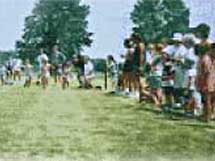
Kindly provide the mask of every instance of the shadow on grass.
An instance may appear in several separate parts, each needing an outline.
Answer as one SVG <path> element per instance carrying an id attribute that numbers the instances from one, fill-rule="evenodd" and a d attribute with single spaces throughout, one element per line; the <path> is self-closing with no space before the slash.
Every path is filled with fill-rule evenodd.
<path id="1" fill-rule="evenodd" d="M 183 110 L 180 110 L 172 109 L 168 112 L 165 112 L 160 109 L 157 108 L 154 104 L 149 101 L 146 102 L 143 102 L 138 104 L 132 105 L 131 104 L 122 106 L 125 109 L 132 109 L 138 112 L 145 112 L 153 114 L 155 119 L 178 122 L 176 123 L 180 126 L 181 126 L 197 128 L 204 128 L 208 129 L 215 130 L 215 126 L 210 124 L 201 122 L 198 118 L 193 117 L 189 117 L 185 115 Z M 113 92 L 108 92 L 110 93 L 105 93 L 105 96 L 110 97 L 123 97 L 117 95 Z M 124 98 L 126 98 L 125 96 Z M 188 121 L 190 122 L 187 122 Z"/>
<path id="2" fill-rule="evenodd" d="M 178 125 L 188 127 L 192 127 L 196 129 L 200 129 L 205 128 L 206 129 L 215 130 L 215 127 L 213 123 L 213 125 L 206 123 L 202 123 L 196 122 L 198 123 L 181 123 Z"/>
<path id="3" fill-rule="evenodd" d="M 157 116 L 164 116 L 163 118 L 159 117 L 159 119 L 162 119 L 174 121 L 180 121 L 193 120 L 194 122 L 195 118 L 191 117 L 189 117 L 185 116 L 183 111 L 181 110 L 175 110 L 171 109 L 170 111 L 166 112 L 162 111 L 162 110 L 157 108 L 156 106 L 155 108 L 155 105 L 148 103 L 144 102 L 146 103 L 142 103 L 136 106 L 136 110 L 139 111 L 145 111 L 153 114 Z"/>

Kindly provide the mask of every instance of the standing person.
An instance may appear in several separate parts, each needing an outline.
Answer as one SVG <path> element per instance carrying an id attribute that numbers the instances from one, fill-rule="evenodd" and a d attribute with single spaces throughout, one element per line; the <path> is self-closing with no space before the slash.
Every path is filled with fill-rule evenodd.
<path id="1" fill-rule="evenodd" d="M 6 64 L 7 72 L 7 81 L 12 80 L 13 74 L 13 61 L 12 57 L 10 57 Z"/>
<path id="2" fill-rule="evenodd" d="M 0 64 L 0 76 L 1 84 L 4 85 L 6 80 L 7 71 L 6 67 L 2 64 Z"/>
<path id="3" fill-rule="evenodd" d="M 33 75 L 33 66 L 31 64 L 29 59 L 27 59 L 24 66 L 25 80 L 24 87 L 30 87 L 32 83 Z"/>
<path id="4" fill-rule="evenodd" d="M 113 56 L 111 55 L 110 54 L 107 58 L 107 65 L 109 76 L 111 80 L 111 83 L 113 92 L 117 92 L 118 76 L 118 65 Z"/>
<path id="5" fill-rule="evenodd" d="M 147 78 L 150 73 L 150 65 L 152 62 L 152 57 L 154 56 L 155 48 L 155 44 L 149 44 L 147 47 L 145 57 L 144 71 L 144 75 L 146 78 L 147 80 Z"/>
<path id="6" fill-rule="evenodd" d="M 127 95 L 128 93 L 131 97 L 132 96 L 131 94 L 133 90 L 132 88 L 133 86 L 132 82 L 132 78 L 134 78 L 133 73 L 132 75 L 133 56 L 134 52 L 133 43 L 130 39 L 126 39 L 124 43 L 124 46 L 127 50 L 127 52 L 125 56 L 125 60 L 123 68 L 122 78 L 123 82 L 123 87 L 122 87 L 126 94 Z"/>
<path id="7" fill-rule="evenodd" d="M 21 80 L 21 74 L 22 60 L 21 59 L 17 57 L 17 59 L 16 57 L 13 61 L 13 74 L 14 78 L 13 78 L 15 82 L 17 79 L 17 77 L 20 82 Z"/>
<path id="8" fill-rule="evenodd" d="M 161 81 L 163 69 L 162 54 L 163 54 L 162 49 L 163 51 L 163 46 L 161 44 L 157 44 L 155 47 L 155 51 L 151 53 L 153 53 L 153 55 L 151 55 L 151 60 L 152 58 L 150 65 L 151 70 L 149 75 L 149 79 L 151 91 L 152 97 L 156 105 L 160 108 L 162 104 L 163 98 L 161 83 Z"/>
<path id="9" fill-rule="evenodd" d="M 41 81 L 43 89 L 46 89 L 49 83 L 50 74 L 51 66 L 48 62 L 49 61 L 43 61 L 42 71 L 41 76 Z"/>
<path id="10" fill-rule="evenodd" d="M 184 38 L 184 43 L 186 50 L 185 58 L 184 63 L 185 73 L 184 71 L 185 79 L 185 87 L 187 92 L 186 97 L 187 98 L 185 104 L 186 102 L 187 107 L 185 108 L 186 112 L 186 114 L 190 115 L 191 114 L 192 116 L 197 109 L 201 109 L 201 97 L 199 97 L 199 93 L 196 88 L 197 67 L 198 65 L 199 58 L 197 57 L 195 48 L 195 36 L 191 34 L 187 34 Z"/>
<path id="11" fill-rule="evenodd" d="M 174 66 L 173 62 L 171 58 L 168 54 L 165 53 L 163 54 L 162 55 L 163 68 L 162 75 L 162 87 L 165 99 L 164 107 L 163 110 L 169 112 L 169 111 L 172 107 L 174 103 Z"/>
<path id="12" fill-rule="evenodd" d="M 141 67 L 143 67 L 144 61 L 145 50 L 145 46 L 144 42 L 142 38 L 139 34 L 133 34 L 132 37 L 132 39 L 134 43 L 134 49 L 133 60 L 133 64 L 132 68 L 134 76 L 133 80 L 134 84 L 134 88 L 136 95 L 136 97 L 140 99 L 141 100 L 142 87 L 141 84 Z"/>
<path id="13" fill-rule="evenodd" d="M 74 55 L 73 62 L 73 64 L 77 73 L 77 78 L 79 82 L 79 88 L 83 88 L 84 87 L 84 83 L 83 79 L 84 77 L 84 73 L 85 59 L 83 55 L 79 54 L 78 55 Z"/>
<path id="14" fill-rule="evenodd" d="M 174 107 L 177 108 L 181 108 L 182 106 L 183 101 L 182 99 L 184 95 L 185 87 L 184 88 L 185 77 L 185 73 L 184 62 L 186 53 L 186 49 L 183 43 L 183 35 L 179 33 L 175 33 L 173 38 L 172 39 L 173 42 L 172 49 L 166 50 L 166 53 L 172 58 L 174 65 L 174 100 L 175 102 Z"/>
<path id="15" fill-rule="evenodd" d="M 70 81 L 72 77 L 71 72 L 71 64 L 68 62 L 64 64 L 66 65 L 63 66 L 63 70 L 62 83 L 62 89 L 65 89 L 69 87 L 70 85 Z"/>
<path id="16" fill-rule="evenodd" d="M 84 84 L 85 88 L 89 89 L 92 88 L 93 88 L 92 81 L 95 77 L 94 69 L 94 65 L 93 64 L 88 56 L 85 57 L 84 73 Z"/>
<path id="17" fill-rule="evenodd" d="M 39 54 L 37 58 L 37 61 L 39 69 L 38 79 L 40 79 L 42 71 L 43 62 L 45 61 L 49 61 L 49 59 L 43 48 L 40 48 L 39 50 Z"/>
<path id="18" fill-rule="evenodd" d="M 199 62 L 198 81 L 198 88 L 203 96 L 204 96 L 204 114 L 202 119 L 207 122 L 215 119 L 215 106 L 214 108 L 215 102 L 215 98 L 214 100 L 215 94 L 215 44 L 214 42 L 211 46 L 211 50 L 203 55 L 201 57 Z"/>
<path id="19" fill-rule="evenodd" d="M 51 58 L 52 70 L 55 83 L 57 83 L 61 80 L 62 72 L 62 66 L 65 62 L 66 60 L 66 56 L 62 53 L 59 51 L 59 49 L 57 45 L 55 45 L 52 50 Z"/>

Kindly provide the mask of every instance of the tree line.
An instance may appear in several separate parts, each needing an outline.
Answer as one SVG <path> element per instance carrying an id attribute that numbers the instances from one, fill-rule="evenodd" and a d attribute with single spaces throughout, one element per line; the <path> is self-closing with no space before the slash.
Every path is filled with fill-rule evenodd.
<path id="1" fill-rule="evenodd" d="M 20 40 L 17 40 L 15 45 L 16 51 L 23 60 L 27 58 L 33 61 L 38 53 L 38 48 L 43 47 L 49 55 L 53 45 L 58 44 L 63 52 L 66 54 L 67 58 L 71 58 L 72 55 L 81 53 L 84 47 L 90 47 L 93 42 L 92 36 L 94 36 L 92 32 L 88 31 L 88 22 L 87 18 L 90 13 L 90 6 L 82 3 L 81 0 L 39 0 L 32 11 L 31 15 L 25 18 L 24 34 L 22 36 Z M 177 32 L 186 33 L 189 29 L 189 17 L 190 13 L 189 8 L 187 8 L 183 0 L 138 0 L 131 14 L 131 19 L 134 24 L 133 32 L 141 35 L 144 39 L 146 43 L 161 41 L 163 39 L 172 37 L 173 33 Z"/>

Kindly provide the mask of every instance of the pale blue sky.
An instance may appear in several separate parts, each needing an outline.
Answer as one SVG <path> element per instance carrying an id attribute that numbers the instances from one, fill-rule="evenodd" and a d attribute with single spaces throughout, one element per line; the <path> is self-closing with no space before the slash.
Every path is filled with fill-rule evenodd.
<path id="1" fill-rule="evenodd" d="M 94 57 L 103 57 L 109 54 L 116 53 L 122 53 L 124 52 L 122 44 L 124 38 L 129 35 L 132 27 L 132 23 L 129 19 L 129 14 L 132 10 L 136 0 L 83 0 L 83 2 L 89 4 L 91 7 L 91 13 L 89 17 L 89 30 L 95 33 L 94 38 L 94 42 L 92 48 L 85 50 L 85 53 L 90 55 Z M 20 39 L 22 31 L 24 24 L 24 18 L 30 14 L 36 0 L 0 0 L 0 50 L 6 50 L 13 49 L 15 40 Z M 191 9 L 191 26 L 195 26 L 201 22 L 205 22 L 209 24 L 213 27 L 211 38 L 214 39 L 215 37 L 215 15 L 215 0 L 185 0 L 187 4 Z"/>

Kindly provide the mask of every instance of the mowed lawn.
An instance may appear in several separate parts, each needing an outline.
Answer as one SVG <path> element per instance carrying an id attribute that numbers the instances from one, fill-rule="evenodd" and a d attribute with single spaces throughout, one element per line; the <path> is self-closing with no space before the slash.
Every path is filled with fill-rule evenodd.
<path id="1" fill-rule="evenodd" d="M 29 89 L 24 89 L 21 87 L 0 87 L 0 160 L 3 161 L 69 161 L 126 161 L 181 161 L 179 160 L 211 161 L 215 160 L 215 123 L 206 124 L 195 120 L 183 118 L 180 113 L 173 116 L 161 114 L 153 105 L 145 104 L 139 104 L 133 100 L 109 95 L 104 92 L 96 90 L 81 90 L 73 88 L 64 91 L 59 87 L 52 85 L 45 91 L 38 87 L 33 87 Z"/>

